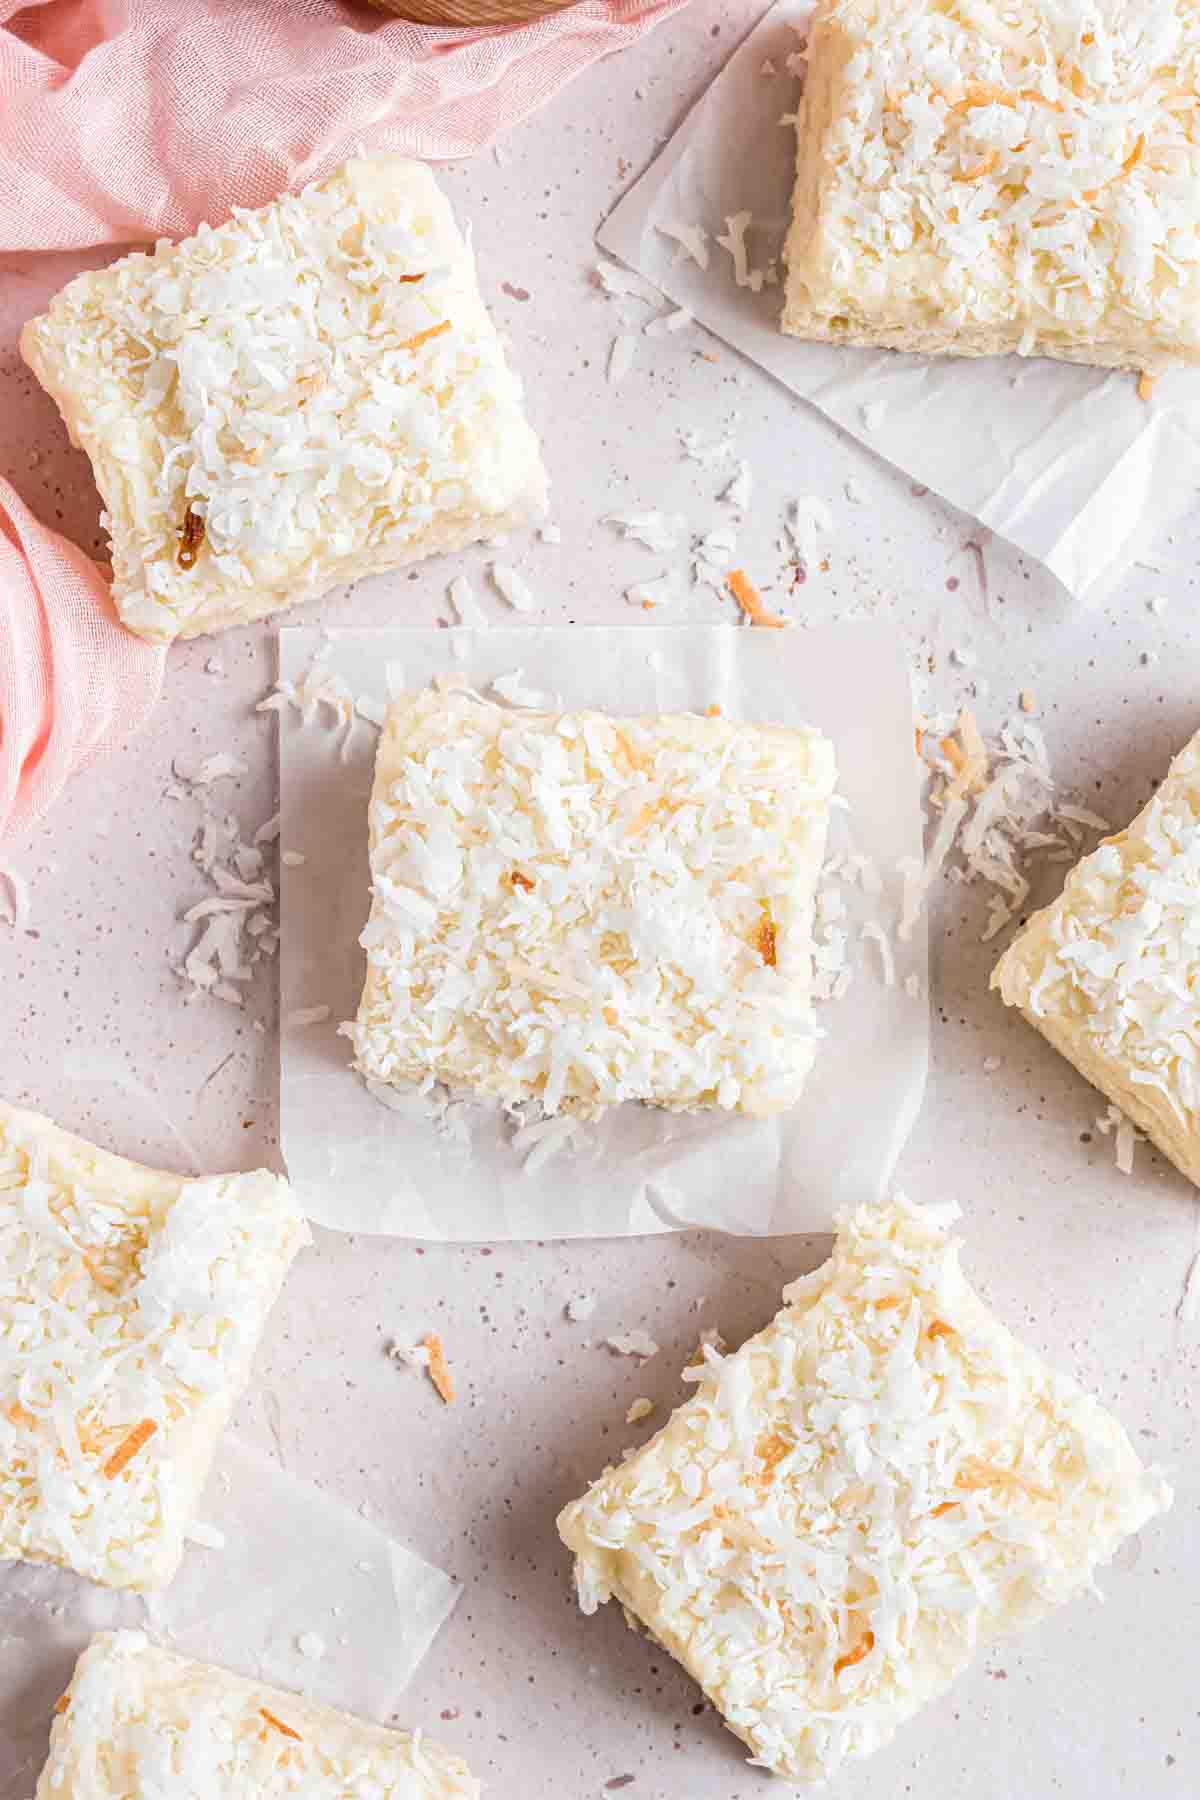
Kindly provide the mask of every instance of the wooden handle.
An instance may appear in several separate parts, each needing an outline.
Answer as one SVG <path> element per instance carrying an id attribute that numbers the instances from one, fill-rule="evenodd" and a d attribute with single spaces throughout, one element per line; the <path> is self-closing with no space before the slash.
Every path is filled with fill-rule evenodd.
<path id="1" fill-rule="evenodd" d="M 377 10 L 420 24 L 463 27 L 513 26 L 565 10 L 575 0 L 369 0 Z"/>

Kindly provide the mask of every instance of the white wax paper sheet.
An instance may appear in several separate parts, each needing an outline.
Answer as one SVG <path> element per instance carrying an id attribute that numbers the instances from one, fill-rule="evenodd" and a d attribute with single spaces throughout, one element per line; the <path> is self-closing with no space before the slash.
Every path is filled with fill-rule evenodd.
<path id="1" fill-rule="evenodd" d="M 75 1660 L 95 1632 L 125 1627 L 142 1629 L 167 1648 L 377 1719 L 386 1720 L 457 1600 L 459 1589 L 451 1578 L 396 1543 L 377 1527 L 290 1475 L 262 1453 L 229 1437 L 222 1442 L 198 1517 L 225 1538 L 221 1549 L 189 1544 L 181 1570 L 169 1588 L 153 1595 L 118 1594 L 56 1569 L 26 1564 L 0 1565 L 0 1800 L 29 1800 L 46 1754 L 52 1707 L 69 1680 Z M 323 1642 L 323 1655 L 305 1655 L 297 1640 L 310 1634 Z"/>
<path id="2" fill-rule="evenodd" d="M 897 862 L 921 854 L 921 822 L 909 681 L 900 640 L 889 627 L 865 624 L 779 631 L 735 627 L 618 627 L 280 632 L 281 676 L 295 682 L 317 661 L 356 695 L 383 701 L 389 662 L 408 688 L 453 673 L 483 692 L 494 679 L 521 670 L 524 686 L 553 704 L 635 715 L 720 706 L 728 717 L 821 728 L 834 742 L 847 813 L 835 812 L 832 841 L 872 857 L 885 885 L 878 896 L 847 887 L 853 977 L 847 995 L 818 1009 L 826 1033 L 802 1102 L 782 1118 L 756 1121 L 713 1111 L 683 1116 L 639 1105 L 616 1108 L 533 1171 L 497 1106 L 458 1101 L 436 1126 L 423 1099 L 385 1107 L 351 1070 L 351 1048 L 336 1027 L 356 1014 L 366 967 L 358 940 L 369 913 L 367 814 L 377 732 L 361 722 L 349 737 L 290 708 L 281 715 L 281 1142 L 289 1174 L 311 1219 L 329 1227 L 429 1239 L 478 1241 L 638 1234 L 698 1226 L 754 1235 L 828 1229 L 834 1207 L 882 1192 L 922 1099 L 927 1059 L 926 947 L 922 933 L 907 945 L 894 942 L 901 886 Z M 885 985 L 878 945 L 858 938 L 869 918 L 881 921 L 897 959 L 894 985 Z M 289 1025 L 289 1017 L 328 1007 L 323 1022 Z"/>
<path id="3" fill-rule="evenodd" d="M 1160 378 L 1149 403 L 1138 399 L 1133 376 L 1032 358 L 931 358 L 810 343 L 782 335 L 777 323 L 782 303 L 782 246 L 789 219 L 796 150 L 795 130 L 779 120 L 796 109 L 801 84 L 785 67 L 813 10 L 804 0 L 780 0 L 746 39 L 658 158 L 605 222 L 597 241 L 723 339 L 877 453 L 1046 565 L 1076 598 L 1098 599 L 1192 503 L 1200 478 L 1200 370 L 1178 369 Z M 730 257 L 715 241 L 728 217 L 746 209 L 754 215 L 748 241 L 752 268 L 778 259 L 779 283 L 755 292 L 735 285 Z M 700 224 L 709 234 L 709 268 L 702 270 L 656 227 L 670 221 Z"/>

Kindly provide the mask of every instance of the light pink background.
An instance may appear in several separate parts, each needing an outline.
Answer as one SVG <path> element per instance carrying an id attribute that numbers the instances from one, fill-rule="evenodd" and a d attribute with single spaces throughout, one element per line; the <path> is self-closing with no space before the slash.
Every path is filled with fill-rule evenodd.
<path id="1" fill-rule="evenodd" d="M 628 1632 L 614 1608 L 587 1622 L 574 1609 L 552 1519 L 604 1461 L 654 1428 L 622 1423 L 636 1395 L 670 1406 L 682 1395 L 676 1375 L 704 1325 L 735 1341 L 771 1315 L 782 1283 L 823 1256 L 822 1241 L 672 1240 L 448 1249 L 323 1235 L 289 1281 L 237 1428 L 464 1579 L 465 1598 L 401 1708 L 467 1756 L 496 1800 L 603 1800 L 607 1782 L 630 1773 L 629 1800 L 754 1800 L 773 1791 L 665 1657 Z M 977 673 L 991 684 L 976 710 L 990 727 L 1032 688 L 1058 773 L 1106 815 L 1123 822 L 1200 716 L 1200 646 L 1192 576 L 1200 531 L 1161 547 L 1179 572 L 1139 572 L 1107 610 L 1076 616 L 1042 574 L 988 544 L 982 592 L 968 522 L 923 497 L 735 358 L 692 334 L 642 342 L 630 377 L 614 392 L 602 373 L 618 316 L 588 285 L 593 229 L 717 66 L 737 28 L 717 0 L 701 0 L 624 59 L 596 68 L 506 147 L 447 175 L 454 204 L 474 222 L 486 293 L 513 342 L 551 463 L 562 546 L 536 546 L 521 563 L 548 620 L 628 618 L 620 592 L 655 561 L 597 523 L 612 507 L 661 505 L 703 524 L 716 481 L 677 456 L 677 429 L 732 430 L 758 476 L 754 512 L 740 545 L 747 568 L 771 576 L 783 504 L 800 492 L 824 495 L 836 515 L 828 565 L 799 596 L 813 620 L 876 607 L 907 633 L 922 705 L 956 705 Z M 1174 1312 L 1196 1240 L 1196 1193 L 1144 1148 L 1127 1180 L 1093 1130 L 1098 1098 L 988 993 L 984 894 L 946 887 L 934 925 L 934 1063 L 928 1105 L 902 1170 L 910 1192 L 962 1201 L 972 1273 L 1011 1326 L 1115 1405 L 1144 1453 L 1170 1466 L 1178 1505 L 1103 1578 L 1107 1606 L 1082 1601 L 1023 1642 L 998 1649 L 888 1751 L 838 1782 L 844 1800 L 920 1795 L 942 1800 L 1175 1800 L 1194 1789 L 1200 1746 L 1195 1681 L 1200 1605 L 1196 1413 L 1200 1323 L 1180 1324 Z M 236 748 L 252 765 L 232 803 L 252 826 L 274 808 L 273 725 L 252 709 L 273 678 L 272 630 L 267 625 L 172 652 L 159 713 L 135 747 L 80 777 L 59 814 L 5 857 L 33 886 L 28 932 L 0 931 L 2 1088 L 129 1153 L 177 1163 L 181 1154 L 162 1118 L 136 1094 L 96 1082 L 126 1067 L 214 1167 L 275 1160 L 275 1001 L 264 979 L 243 1017 L 214 1002 L 187 1003 L 167 964 L 190 941 L 176 915 L 204 892 L 187 859 L 194 809 L 164 798 L 172 755 Z M 87 468 L 13 359 L 14 328 L 81 259 L 36 268 L 10 258 L 0 272 L 0 464 L 33 506 L 91 551 L 101 550 Z M 296 613 L 297 622 L 435 622 L 450 569 L 434 564 Z M 386 1361 L 384 1344 L 441 1331 L 463 1396 L 444 1410 L 421 1378 Z M 664 1348 L 643 1370 L 598 1346 L 611 1331 L 644 1327 Z M 593 1320 L 568 1324 L 563 1303 L 582 1291 L 598 1296 Z M 974 652 L 977 671 L 952 664 L 952 647 Z M 1172 598 L 1160 619 L 1146 605 L 1159 592 Z"/>

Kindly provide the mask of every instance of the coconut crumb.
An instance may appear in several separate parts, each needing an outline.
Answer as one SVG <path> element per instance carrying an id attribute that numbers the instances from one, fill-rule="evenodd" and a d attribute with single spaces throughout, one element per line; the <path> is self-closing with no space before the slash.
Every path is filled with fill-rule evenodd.
<path id="1" fill-rule="evenodd" d="M 644 1397 L 639 1397 L 632 1402 L 625 1416 L 625 1423 L 632 1425 L 639 1423 L 651 1414 L 654 1409 L 654 1403 L 651 1399 Z"/>
<path id="2" fill-rule="evenodd" d="M 746 238 L 754 223 L 750 210 L 743 210 L 727 217 L 725 233 L 716 237 L 717 244 L 728 252 L 732 262 L 735 283 L 740 288 L 745 288 L 754 293 L 760 293 L 767 279 L 767 272 L 760 268 L 750 268 Z"/>
<path id="3" fill-rule="evenodd" d="M 596 1296 L 592 1294 L 573 1296 L 566 1304 L 564 1309 L 565 1315 L 571 1322 L 584 1322 L 592 1317 L 596 1308 Z"/>
<path id="4" fill-rule="evenodd" d="M 701 270 L 707 270 L 710 259 L 706 232 L 699 224 L 670 220 L 657 222 L 655 229 L 662 235 L 672 240 L 677 246 L 675 264 L 691 259 Z"/>
<path id="5" fill-rule="evenodd" d="M 726 576 L 726 587 L 752 626 L 779 629 L 785 628 L 790 621 L 768 611 L 764 606 L 758 591 L 749 580 L 742 569 L 734 569 Z"/>
<path id="6" fill-rule="evenodd" d="M 23 932 L 28 926 L 31 910 L 30 888 L 25 878 L 16 871 L 7 867 L 0 867 L 0 881 L 7 887 L 9 896 L 9 914 L 5 922 L 16 932 Z"/>
<path id="7" fill-rule="evenodd" d="M 1114 1133 L 1114 1159 L 1119 1172 L 1129 1176 L 1133 1171 L 1135 1148 L 1138 1143 L 1145 1141 L 1143 1134 L 1137 1131 L 1131 1120 L 1115 1104 L 1109 1104 L 1105 1114 L 1094 1120 L 1095 1128 L 1102 1137 Z"/>
<path id="8" fill-rule="evenodd" d="M 743 459 L 739 459 L 736 474 L 719 496 L 720 501 L 744 512 L 749 509 L 753 484 L 752 472 L 749 463 Z"/>
<path id="9" fill-rule="evenodd" d="M 452 1404 L 456 1398 L 456 1389 L 446 1358 L 441 1338 L 437 1333 L 430 1333 L 421 1341 L 428 1354 L 427 1368 L 431 1382 L 443 1403 Z"/>
<path id="10" fill-rule="evenodd" d="M 896 985 L 896 967 L 892 946 L 882 925 L 876 920 L 869 920 L 863 924 L 859 937 L 864 941 L 874 942 L 878 948 L 884 984 L 889 989 Z"/>
<path id="11" fill-rule="evenodd" d="M 619 1355 L 635 1357 L 641 1360 L 647 1360 L 658 1354 L 660 1346 L 643 1330 L 637 1329 L 627 1332 L 621 1332 L 611 1335 L 605 1339 L 605 1345 Z"/>
<path id="12" fill-rule="evenodd" d="M 517 570 L 510 565 L 494 561 L 489 568 L 490 578 L 500 596 L 516 611 L 527 612 L 534 610 L 536 603 L 531 590 Z"/>
<path id="13" fill-rule="evenodd" d="M 327 1647 L 326 1642 L 320 1634 L 314 1631 L 308 1631 L 298 1636 L 296 1640 L 296 1647 L 302 1656 L 310 1660 L 320 1660 L 324 1658 Z"/>
<path id="14" fill-rule="evenodd" d="M 612 342 L 608 361 L 607 378 L 610 385 L 618 385 L 628 374 L 632 366 L 636 352 L 638 340 L 634 333 L 618 333 Z"/>
<path id="15" fill-rule="evenodd" d="M 656 554 L 666 554 L 679 548 L 687 533 L 687 521 L 682 514 L 666 514 L 658 510 L 642 512 L 618 512 L 605 515 L 601 522 L 613 526 L 620 532 L 623 539 L 638 543 Z"/>

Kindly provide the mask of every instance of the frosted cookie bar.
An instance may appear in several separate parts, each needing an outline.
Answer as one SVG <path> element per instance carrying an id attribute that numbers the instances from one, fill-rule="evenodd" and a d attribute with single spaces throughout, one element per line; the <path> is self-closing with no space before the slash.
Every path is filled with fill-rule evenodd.
<path id="1" fill-rule="evenodd" d="M 1193 1181 L 1200 1183 L 1200 828 L 1200 737 L 1198 733 L 1176 757 L 1162 785 L 1127 829 L 1102 843 L 1071 872 L 1059 899 L 1030 919 L 996 966 L 990 981 L 1007 1005 L 1014 1006 Z"/>
<path id="2" fill-rule="evenodd" d="M 1193 135 L 1195 94 L 1200 78 L 1200 7 L 1195 0 L 1132 0 L 1118 8 L 1099 8 L 1085 0 L 1019 0 L 1001 10 L 964 0 L 821 0 L 810 37 L 808 78 L 798 114 L 799 153 L 782 328 L 803 337 L 913 351 L 979 355 L 1008 351 L 1153 372 L 1168 358 L 1200 358 L 1200 148 Z"/>
<path id="3" fill-rule="evenodd" d="M 401 157 L 351 161 L 330 178 L 173 246 L 167 242 L 75 279 L 21 333 L 21 353 L 62 413 L 72 439 L 90 457 L 111 532 L 114 598 L 125 624 L 147 639 L 165 641 L 244 623 L 347 582 L 502 532 L 542 511 L 546 483 L 537 442 L 523 415 L 520 392 L 479 292 L 473 257 L 432 174 Z"/>
<path id="4" fill-rule="evenodd" d="M 268 1172 L 190 1180 L 148 1169 L 88 1144 L 40 1116 L 0 1103 L 0 1559 L 55 1563 L 111 1587 L 142 1589 L 163 1586 L 174 1576 L 220 1432 L 247 1379 L 258 1338 L 294 1255 L 310 1238 L 288 1184 Z"/>
<path id="5" fill-rule="evenodd" d="M 181 1800 L 213 1800 L 233 1793 L 246 1800 L 302 1793 L 309 1800 L 349 1800 L 350 1796 L 376 1795 L 383 1800 L 479 1800 L 481 1789 L 460 1759 L 418 1733 L 394 1731 L 307 1699 L 168 1652 L 134 1630 L 96 1636 L 80 1658 L 52 1728 L 50 1754 L 36 1789 L 36 1800 L 109 1800 L 169 1793 Z"/>
<path id="6" fill-rule="evenodd" d="M 945 1227 L 959 1214 L 956 1206 L 919 1208 L 899 1199 L 842 1216 L 831 1261 L 784 1291 L 785 1307 L 767 1329 L 725 1358 L 706 1348 L 697 1393 L 646 1446 L 605 1475 L 559 1517 L 559 1533 L 573 1552 L 580 1605 L 588 1613 L 612 1597 L 687 1669 L 760 1764 L 796 1782 L 821 1781 L 848 1759 L 868 1756 L 967 1667 L 977 1646 L 1026 1626 L 1089 1586 L 1095 1566 L 1171 1501 L 1169 1488 L 1141 1464 L 1117 1420 L 1016 1341 L 967 1285 Z"/>
<path id="7" fill-rule="evenodd" d="M 794 1104 L 813 1058 L 815 1033 L 810 995 L 812 913 L 835 774 L 832 746 L 815 732 L 686 715 L 623 720 L 596 713 L 513 712 L 454 689 L 410 694 L 392 703 L 381 740 L 370 812 L 373 907 L 363 938 L 369 971 L 353 1037 L 359 1070 L 370 1080 L 401 1085 L 441 1082 L 456 1090 L 591 1115 L 630 1099 L 681 1109 L 707 1105 L 766 1115 Z"/>

